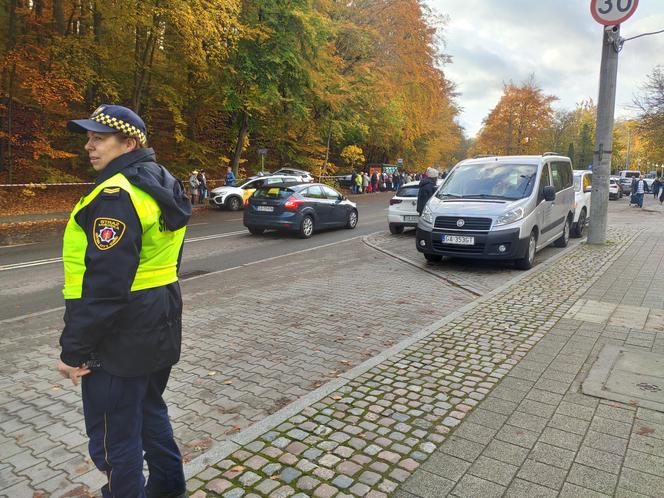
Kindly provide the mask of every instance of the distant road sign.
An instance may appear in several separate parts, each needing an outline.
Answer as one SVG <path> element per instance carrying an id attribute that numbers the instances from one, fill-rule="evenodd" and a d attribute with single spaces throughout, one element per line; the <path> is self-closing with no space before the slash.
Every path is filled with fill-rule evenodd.
<path id="1" fill-rule="evenodd" d="M 633 15 L 638 5 L 639 0 L 591 0 L 591 13 L 594 19 L 599 23 L 603 25 L 610 26 L 621 24 Z"/>
<path id="2" fill-rule="evenodd" d="M 266 148 L 259 148 L 258 150 L 258 154 L 262 156 L 266 156 L 268 151 Z"/>

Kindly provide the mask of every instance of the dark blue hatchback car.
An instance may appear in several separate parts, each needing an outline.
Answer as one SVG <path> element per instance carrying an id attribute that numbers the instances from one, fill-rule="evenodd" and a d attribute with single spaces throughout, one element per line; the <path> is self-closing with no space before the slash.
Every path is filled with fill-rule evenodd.
<path id="1" fill-rule="evenodd" d="M 310 238 L 315 230 L 344 227 L 351 229 L 356 227 L 358 220 L 357 205 L 326 184 L 289 184 L 277 185 L 258 189 L 248 200 L 243 213 L 243 223 L 252 234 L 260 234 L 267 229 L 285 230 L 297 232 L 301 238 Z"/>

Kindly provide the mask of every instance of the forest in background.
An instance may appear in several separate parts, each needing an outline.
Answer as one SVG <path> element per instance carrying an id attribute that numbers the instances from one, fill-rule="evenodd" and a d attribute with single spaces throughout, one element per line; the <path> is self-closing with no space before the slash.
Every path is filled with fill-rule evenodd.
<path id="1" fill-rule="evenodd" d="M 349 153 L 360 148 L 366 162 L 392 162 L 401 157 L 413 170 L 428 165 L 454 163 L 463 142 L 453 84 L 446 79 L 442 68 L 449 58 L 440 51 L 445 19 L 433 14 L 419 0 L 360 0 L 346 3 L 333 0 L 6 0 L 0 14 L 1 77 L 0 126 L 0 183 L 32 181 L 79 181 L 89 179 L 92 172 L 82 152 L 83 139 L 65 131 L 66 120 L 88 116 L 100 103 L 119 103 L 135 109 L 146 121 L 149 142 L 157 152 L 157 159 L 183 178 L 190 170 L 205 168 L 209 177 L 222 172 L 229 163 L 242 174 L 260 170 L 259 148 L 266 148 L 265 169 L 289 166 L 329 174 L 349 168 Z"/>

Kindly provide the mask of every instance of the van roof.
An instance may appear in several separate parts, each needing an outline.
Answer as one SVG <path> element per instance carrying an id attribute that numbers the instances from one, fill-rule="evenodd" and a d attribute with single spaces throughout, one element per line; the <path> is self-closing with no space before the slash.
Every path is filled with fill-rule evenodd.
<path id="1" fill-rule="evenodd" d="M 559 156 L 548 154 L 546 155 L 519 155 L 501 156 L 497 155 L 493 156 L 486 156 L 464 160 L 463 163 L 485 163 L 490 161 L 501 162 L 513 162 L 518 161 L 521 163 L 539 164 L 544 157 L 548 159 L 553 158 L 563 159 L 569 161 L 571 160 L 565 156 Z"/>

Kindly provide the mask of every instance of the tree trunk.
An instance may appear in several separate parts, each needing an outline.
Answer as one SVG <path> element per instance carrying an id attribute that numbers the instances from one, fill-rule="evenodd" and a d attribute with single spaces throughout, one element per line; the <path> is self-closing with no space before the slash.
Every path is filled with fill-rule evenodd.
<path id="1" fill-rule="evenodd" d="M 66 29 L 64 11 L 64 7 L 63 0 L 53 0 L 53 16 L 55 24 L 56 30 L 60 35 L 64 35 Z"/>
<path id="2" fill-rule="evenodd" d="M 231 165 L 234 173 L 237 177 L 244 142 L 248 129 L 248 119 L 249 117 L 247 111 L 242 111 L 240 117 L 240 127 L 238 131 L 237 143 Z"/>

